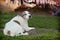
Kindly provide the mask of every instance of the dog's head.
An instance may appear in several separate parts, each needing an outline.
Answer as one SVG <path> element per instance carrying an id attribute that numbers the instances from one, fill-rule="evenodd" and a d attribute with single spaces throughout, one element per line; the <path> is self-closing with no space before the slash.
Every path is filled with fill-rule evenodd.
<path id="1" fill-rule="evenodd" d="M 31 15 L 29 11 L 23 11 L 21 12 L 17 12 L 18 15 L 27 20 L 31 17 Z"/>
<path id="2" fill-rule="evenodd" d="M 18 7 L 19 8 L 15 9 L 15 12 L 19 15 L 25 19 L 27 19 L 28 20 L 31 16 L 30 11 L 29 13 L 30 9 Z M 27 10 L 27 11 L 26 12 L 26 10 Z"/>
<path id="3" fill-rule="evenodd" d="M 22 16 L 23 18 L 28 20 L 31 16 L 30 12 L 28 11 L 24 11 L 22 14 Z"/>

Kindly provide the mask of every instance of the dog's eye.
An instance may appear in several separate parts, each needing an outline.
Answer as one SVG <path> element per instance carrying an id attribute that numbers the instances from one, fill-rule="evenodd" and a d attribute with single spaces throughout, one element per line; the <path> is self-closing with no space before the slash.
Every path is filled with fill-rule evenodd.
<path id="1" fill-rule="evenodd" d="M 26 15 L 28 14 L 23 14 Z"/>

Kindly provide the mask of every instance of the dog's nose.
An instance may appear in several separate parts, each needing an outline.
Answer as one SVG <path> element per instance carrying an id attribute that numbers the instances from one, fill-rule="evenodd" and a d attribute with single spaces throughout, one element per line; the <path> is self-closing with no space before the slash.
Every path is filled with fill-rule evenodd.
<path id="1" fill-rule="evenodd" d="M 29 16 L 30 18 L 32 17 L 30 16 Z"/>

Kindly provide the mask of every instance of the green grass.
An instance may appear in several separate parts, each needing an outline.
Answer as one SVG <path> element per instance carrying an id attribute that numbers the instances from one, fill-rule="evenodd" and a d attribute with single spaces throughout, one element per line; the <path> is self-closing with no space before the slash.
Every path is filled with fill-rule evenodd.
<path id="1" fill-rule="evenodd" d="M 58 28 L 58 21 L 57 16 L 33 16 L 32 19 L 29 20 L 29 25 L 32 26 L 43 28 L 51 28 L 55 29 Z"/>
<path id="2" fill-rule="evenodd" d="M 11 37 L 3 35 L 2 31 L 0 34 L 0 40 L 58 40 L 59 37 L 57 35 L 59 34 L 52 32 L 53 33 L 48 33 L 40 35 L 39 33 L 39 35 L 35 35 L 23 36 Z"/>
<path id="3" fill-rule="evenodd" d="M 11 20 L 14 16 L 15 16 L 17 15 L 13 13 L 1 12 L 0 17 L 0 28 L 4 28 L 5 23 L 6 23 Z"/>
<path id="4" fill-rule="evenodd" d="M 57 36 L 60 35 L 60 33 L 58 34 L 58 32 L 54 32 L 55 30 L 56 29 L 59 27 L 58 22 L 59 24 L 58 19 L 58 17 L 56 16 L 49 16 L 43 15 L 41 16 L 33 15 L 31 19 L 29 21 L 29 26 L 32 26 L 38 28 L 45 28 L 49 29 L 45 31 L 45 30 L 38 29 L 36 30 L 38 34 L 39 33 L 41 34 L 34 35 L 22 36 L 15 37 L 11 37 L 3 35 L 3 33 L 4 32 L 0 31 L 0 40 L 59 40 L 60 38 L 60 36 Z M 0 17 L 0 28 L 4 28 L 5 23 L 6 23 L 11 20 L 15 15 L 16 17 L 16 14 L 12 13 L 1 12 Z M 52 30 L 50 30 L 51 28 Z M 52 31 L 53 29 L 54 31 Z"/>

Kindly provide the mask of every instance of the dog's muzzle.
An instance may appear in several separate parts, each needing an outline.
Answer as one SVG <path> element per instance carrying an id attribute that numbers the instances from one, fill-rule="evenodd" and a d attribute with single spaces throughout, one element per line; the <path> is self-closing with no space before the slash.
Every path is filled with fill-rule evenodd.
<path id="1" fill-rule="evenodd" d="M 31 16 L 30 14 L 29 18 L 33 17 Z"/>

